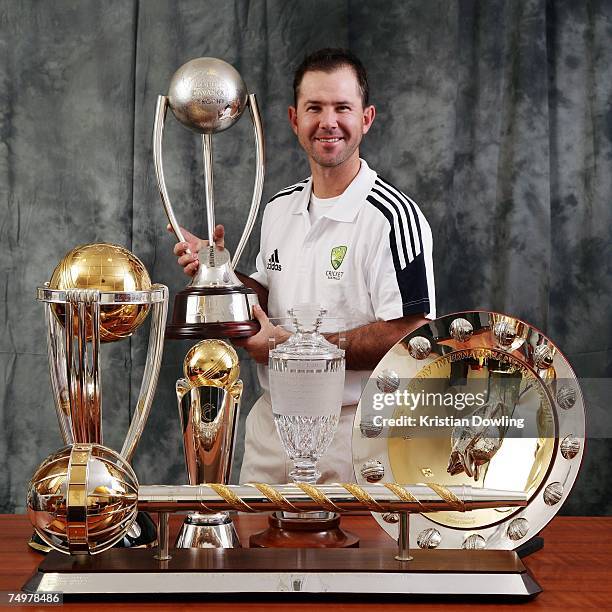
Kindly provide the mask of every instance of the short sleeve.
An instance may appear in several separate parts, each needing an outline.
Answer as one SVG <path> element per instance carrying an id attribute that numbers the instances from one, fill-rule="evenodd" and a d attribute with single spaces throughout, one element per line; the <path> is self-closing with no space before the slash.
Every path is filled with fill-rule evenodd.
<path id="1" fill-rule="evenodd" d="M 249 276 L 267 289 L 268 287 L 268 279 L 266 269 L 263 262 L 262 252 L 260 245 L 260 250 L 256 258 L 256 271 Z"/>
<path id="2" fill-rule="evenodd" d="M 426 219 L 414 202 L 402 193 L 378 183 L 367 200 L 378 209 L 385 219 L 381 226 L 379 246 L 372 254 L 369 264 L 369 289 L 376 318 L 380 320 L 390 320 L 414 314 L 422 314 L 431 319 L 436 318 L 434 273 L 433 268 L 433 243 L 431 229 Z"/>

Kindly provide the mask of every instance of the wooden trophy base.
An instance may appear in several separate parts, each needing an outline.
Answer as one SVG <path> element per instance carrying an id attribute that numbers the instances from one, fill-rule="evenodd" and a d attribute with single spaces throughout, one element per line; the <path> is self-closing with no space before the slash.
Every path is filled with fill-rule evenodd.
<path id="1" fill-rule="evenodd" d="M 269 527 L 265 530 L 250 537 L 249 544 L 251 548 L 355 548 L 359 546 L 359 538 L 355 535 L 340 528 L 340 516 L 334 513 L 328 518 L 286 518 L 279 512 L 275 512 L 268 517 Z"/>
<path id="2" fill-rule="evenodd" d="M 253 305 L 258 303 L 257 296 L 253 290 L 243 286 L 238 287 L 189 287 L 177 294 L 174 301 L 173 317 L 166 327 L 166 338 L 176 339 L 247 338 L 257 333 L 261 328 L 257 320 L 248 318 Z M 193 322 L 194 313 L 199 313 L 199 318 L 207 322 Z M 235 320 L 237 316 L 247 318 L 244 320 Z"/>
<path id="3" fill-rule="evenodd" d="M 286 598 L 305 597 L 330 598 L 334 595 L 361 600 L 366 596 L 400 597 L 402 602 L 408 603 L 416 597 L 471 597 L 529 599 L 542 590 L 513 551 L 475 550 L 410 550 L 414 560 L 406 562 L 395 559 L 396 550 L 386 548 L 304 549 L 173 549 L 168 561 L 155 560 L 153 550 L 114 548 L 94 556 L 69 556 L 53 551 L 41 563 L 38 570 L 22 589 L 31 593 L 63 592 L 64 597 L 81 597 L 92 601 L 106 597 L 132 596 L 157 601 L 164 597 L 175 599 L 179 596 L 200 597 L 208 603 L 213 599 L 224 601 L 230 596 L 253 599 L 254 594 Z"/>

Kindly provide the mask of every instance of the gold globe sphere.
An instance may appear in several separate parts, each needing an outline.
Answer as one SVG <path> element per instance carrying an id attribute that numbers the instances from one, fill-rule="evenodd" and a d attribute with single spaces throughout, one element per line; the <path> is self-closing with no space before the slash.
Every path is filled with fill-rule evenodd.
<path id="1" fill-rule="evenodd" d="M 94 243 L 75 247 L 64 256 L 53 272 L 49 285 L 51 289 L 65 290 L 74 289 L 90 289 L 113 292 L 124 292 L 149 290 L 152 285 L 149 275 L 143 263 L 127 249 L 117 245 L 105 243 Z M 150 306 L 141 304 L 101 305 L 100 320 L 100 338 L 102 342 L 113 342 L 129 336 L 136 330 L 145 319 Z M 54 310 L 60 322 L 64 322 L 64 307 L 57 305 Z M 91 338 L 91 322 L 88 317 L 86 331 L 88 340 Z M 75 334 L 78 321 L 75 315 Z"/>
<path id="2" fill-rule="evenodd" d="M 86 549 L 93 554 L 106 550 L 121 539 L 136 518 L 138 481 L 128 462 L 119 454 L 112 450 L 96 444 L 67 446 L 48 457 L 37 469 L 28 485 L 27 504 L 29 518 L 36 531 L 44 542 L 63 553 L 70 553 L 70 538 L 76 535 L 79 539 L 86 537 Z M 69 529 L 71 520 L 68 514 L 69 487 L 72 494 L 72 512 L 79 503 L 80 514 L 85 533 Z M 87 459 L 87 477 L 84 483 L 71 472 L 72 459 L 75 453 Z"/>
<path id="3" fill-rule="evenodd" d="M 219 339 L 207 339 L 199 342 L 189 350 L 184 360 L 184 376 L 195 386 L 213 386 L 227 389 L 231 387 L 238 378 L 240 373 L 240 367 L 237 353 L 231 345 Z"/>

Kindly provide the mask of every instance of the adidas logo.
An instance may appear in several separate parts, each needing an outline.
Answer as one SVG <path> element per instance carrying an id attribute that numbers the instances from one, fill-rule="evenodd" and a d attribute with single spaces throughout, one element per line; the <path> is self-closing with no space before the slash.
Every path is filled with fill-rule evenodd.
<path id="1" fill-rule="evenodd" d="M 279 262 L 278 251 L 276 248 L 269 258 L 267 264 L 267 269 L 272 270 L 281 271 L 282 267 Z"/>

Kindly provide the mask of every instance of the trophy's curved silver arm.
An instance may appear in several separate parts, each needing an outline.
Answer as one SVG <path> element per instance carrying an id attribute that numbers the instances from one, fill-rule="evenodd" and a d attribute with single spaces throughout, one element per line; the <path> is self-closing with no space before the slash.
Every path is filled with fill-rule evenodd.
<path id="1" fill-rule="evenodd" d="M 136 408 L 120 454 L 130 463 L 142 433 L 150 411 L 157 382 L 162 358 L 164 337 L 168 305 L 168 288 L 163 285 L 153 285 L 152 290 L 163 290 L 163 299 L 153 304 L 152 309 L 152 317 L 146 363 Z"/>
<path id="2" fill-rule="evenodd" d="M 250 235 L 256 219 L 261 201 L 263 189 L 265 170 L 265 150 L 263 130 L 261 116 L 255 94 L 250 94 L 248 97 L 249 108 L 253 124 L 256 149 L 256 159 L 255 157 L 256 171 L 254 189 L 251 205 L 245 228 L 236 249 L 232 262 L 232 266 L 235 270 Z"/>
<path id="3" fill-rule="evenodd" d="M 70 427 L 74 443 L 89 442 L 102 443 L 101 393 L 99 360 L 100 340 L 99 319 L 100 315 L 99 292 L 94 290 L 68 290 L 65 314 L 65 360 L 67 373 L 67 388 L 69 400 Z M 87 337 L 87 318 L 90 318 L 91 334 L 91 343 Z M 77 332 L 75 338 L 74 321 L 77 316 Z"/>
<path id="4" fill-rule="evenodd" d="M 165 182 L 163 167 L 162 146 L 163 133 L 168 105 L 169 104 L 167 96 L 159 95 L 157 101 L 153 134 L 153 155 L 157 184 L 161 199 L 168 219 L 178 241 L 185 242 L 185 239 L 175 215 L 170 201 Z"/>
<path id="5" fill-rule="evenodd" d="M 66 445 L 72 445 L 74 441 L 71 428 L 67 372 L 67 364 L 64 345 L 64 329 L 52 311 L 53 305 L 49 303 L 45 303 L 45 316 L 48 330 L 47 341 L 51 384 L 55 401 L 56 412 L 63 440 Z"/>

